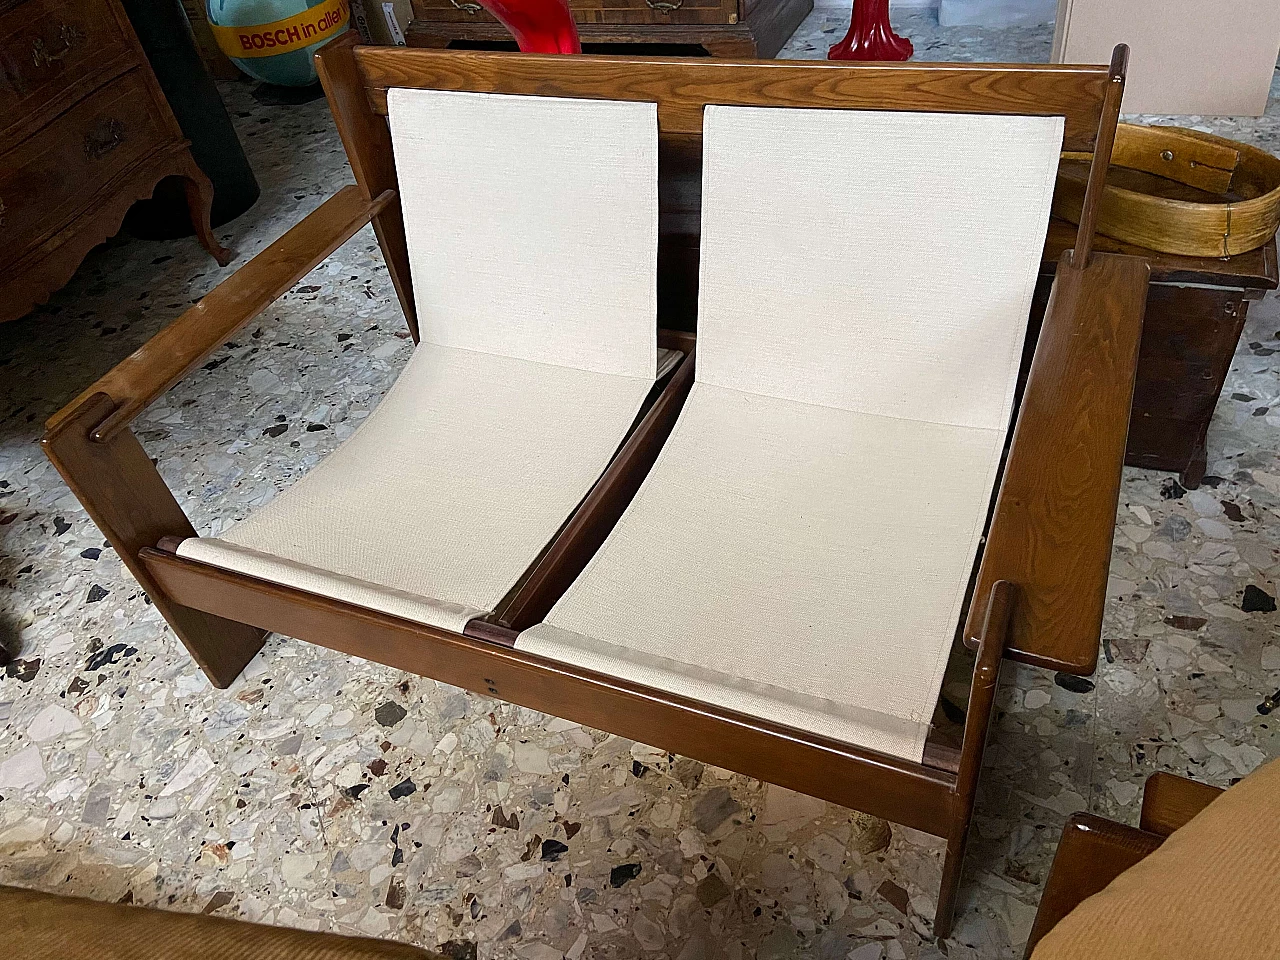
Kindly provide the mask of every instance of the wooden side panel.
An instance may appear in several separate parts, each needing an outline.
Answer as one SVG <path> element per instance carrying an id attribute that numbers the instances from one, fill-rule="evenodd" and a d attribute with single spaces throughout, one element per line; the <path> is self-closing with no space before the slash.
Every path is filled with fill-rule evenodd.
<path id="1" fill-rule="evenodd" d="M 389 128 L 384 118 L 371 111 L 353 53 L 359 38 L 357 31 L 349 30 L 346 34 L 325 45 L 315 56 L 317 72 L 325 90 L 334 119 L 358 184 L 369 201 L 388 191 L 396 191 L 390 203 L 373 217 L 373 226 L 410 332 L 416 344 L 419 336 L 403 216 Z"/>
<path id="2" fill-rule="evenodd" d="M 1249 309 L 1241 291 L 1153 285 L 1149 293 L 1128 444 L 1128 463 L 1133 466 L 1182 471 L 1204 454 L 1204 440 Z"/>
<path id="3" fill-rule="evenodd" d="M 169 599 L 137 557 L 138 551 L 165 536 L 190 537 L 196 533 L 134 435 L 126 429 L 102 444 L 89 439 L 89 432 L 113 409 L 110 399 L 101 393 L 79 404 L 73 413 L 64 411 L 59 423 L 42 441 L 46 453 L 93 520 L 212 682 L 219 687 L 228 687 L 264 642 L 265 632 L 242 623 L 189 608 Z"/>
<path id="4" fill-rule="evenodd" d="M 1112 880 L 1159 848 L 1163 838 L 1096 816 L 1077 812 L 1070 818 L 1064 829 L 1044 891 L 1024 956 L 1029 958 L 1038 943 L 1058 922 L 1088 897 L 1103 890 Z"/>
<path id="5" fill-rule="evenodd" d="M 950 824 L 953 777 L 887 755 L 861 750 L 747 716 L 515 650 L 193 562 L 151 548 L 141 554 L 148 570 L 167 593 L 202 610 L 222 612 L 271 630 L 625 736 L 942 836 Z"/>
<path id="6" fill-rule="evenodd" d="M 403 87 L 657 102 L 661 133 L 701 136 L 703 107 L 708 103 L 753 106 L 872 109 L 1065 116 L 1064 150 L 1093 149 L 1109 74 L 1106 67 L 985 64 L 862 64 L 785 61 L 753 61 L 587 56 L 563 57 L 510 53 L 359 47 L 354 50 L 375 111 L 385 114 L 387 87 Z"/>
<path id="7" fill-rule="evenodd" d="M 1018 589 L 1005 656 L 1047 668 L 1082 674 L 1092 673 L 1096 665 L 1111 548 L 1149 273 L 1145 260 L 1095 253 L 1084 270 L 1070 265 L 1067 253 L 1060 264 L 1020 409 L 964 635 L 974 639 L 992 587 L 999 579 L 1012 581 Z"/>

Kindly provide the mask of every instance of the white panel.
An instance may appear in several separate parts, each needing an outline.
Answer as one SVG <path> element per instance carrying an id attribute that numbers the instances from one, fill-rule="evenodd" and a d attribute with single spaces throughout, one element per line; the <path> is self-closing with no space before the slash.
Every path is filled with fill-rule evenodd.
<path id="1" fill-rule="evenodd" d="M 1005 428 L 1046 229 L 1063 130 L 1062 118 L 716 107 L 705 111 L 698 377 L 703 382 L 878 415 L 982 427 Z"/>
<path id="2" fill-rule="evenodd" d="M 656 369 L 657 131 L 655 104 L 402 89 L 388 90 L 388 109 L 403 207 L 419 325 L 425 342 L 652 380 Z"/>
<path id="3" fill-rule="evenodd" d="M 1060 0 L 1053 52 L 1055 63 L 1109 63 L 1115 43 L 1128 43 L 1131 53 L 1122 107 L 1125 114 L 1260 116 L 1265 112 L 1280 50 L 1280 3 L 1271 0 Z"/>

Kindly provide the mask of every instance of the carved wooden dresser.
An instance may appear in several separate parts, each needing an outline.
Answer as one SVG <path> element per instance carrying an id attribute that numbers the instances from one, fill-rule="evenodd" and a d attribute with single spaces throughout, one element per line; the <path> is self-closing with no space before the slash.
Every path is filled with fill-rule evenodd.
<path id="1" fill-rule="evenodd" d="M 586 52 L 620 52 L 619 45 L 652 44 L 664 46 L 652 52 L 674 53 L 671 47 L 696 47 L 713 56 L 744 58 L 772 58 L 813 8 L 813 0 L 568 0 Z M 498 21 L 473 0 L 412 0 L 413 17 L 406 34 L 407 45 L 433 47 L 484 45 L 510 41 L 510 35 Z"/>
<path id="2" fill-rule="evenodd" d="M 203 246 L 224 266 L 232 254 L 218 245 L 208 224 L 213 187 L 196 164 L 118 0 L 0 0 L 0 323 L 21 317 L 68 281 L 87 252 L 117 232 L 131 203 L 151 195 L 158 181 L 170 176 L 183 177 L 192 221 Z"/>

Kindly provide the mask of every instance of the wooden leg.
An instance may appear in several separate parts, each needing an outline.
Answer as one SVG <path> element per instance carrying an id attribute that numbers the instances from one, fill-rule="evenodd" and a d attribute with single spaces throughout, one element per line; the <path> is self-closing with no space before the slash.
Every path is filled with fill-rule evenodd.
<path id="1" fill-rule="evenodd" d="M 44 450 L 93 520 L 213 684 L 221 689 L 230 685 L 265 642 L 265 631 L 177 604 L 168 599 L 138 557 L 139 551 L 166 536 L 195 537 L 195 531 L 135 436 L 125 428 L 105 442 L 94 442 L 88 435 L 115 407 L 107 395 L 99 393 L 88 399 L 76 413 L 59 422 L 42 440 Z"/>
<path id="2" fill-rule="evenodd" d="M 213 199 L 213 185 L 188 153 L 186 168 L 182 174 L 190 218 L 197 237 L 202 245 L 217 262 L 220 266 L 227 266 L 235 256 L 235 251 L 220 246 L 213 232 L 210 219 Z"/>
<path id="3" fill-rule="evenodd" d="M 1179 478 L 1181 485 L 1188 490 L 1194 490 L 1199 487 L 1207 471 L 1207 460 L 1206 439 L 1203 435 L 1198 441 L 1186 466 L 1182 471 Z"/>
<path id="4" fill-rule="evenodd" d="M 962 878 L 968 823 L 967 820 L 962 828 L 956 830 L 947 840 L 947 846 L 943 864 L 943 871 L 933 928 L 935 938 L 940 941 L 948 937 L 952 931 L 960 883 Z"/>

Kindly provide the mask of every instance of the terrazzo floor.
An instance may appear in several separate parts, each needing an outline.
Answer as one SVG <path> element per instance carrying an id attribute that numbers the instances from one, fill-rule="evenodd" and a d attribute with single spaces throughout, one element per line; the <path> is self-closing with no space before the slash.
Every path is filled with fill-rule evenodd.
<path id="1" fill-rule="evenodd" d="M 229 691 L 211 689 L 36 445 L 44 419 L 351 177 L 323 101 L 288 108 L 257 103 L 247 82 L 223 88 L 264 193 L 256 208 L 218 233 L 240 253 L 232 267 L 218 270 L 191 239 L 157 244 L 118 237 L 91 255 L 72 282 L 32 316 L 0 327 L 0 622 L 15 657 L 0 680 L 0 882 L 281 924 L 405 939 L 459 958 L 721 957 L 766 960 L 797 956 L 867 960 L 1020 956 L 1063 818 L 1080 809 L 1136 823 L 1143 779 L 1161 768 L 1225 786 L 1280 750 L 1264 700 L 1280 688 L 1280 639 L 1273 599 L 1280 570 L 1280 385 L 1276 374 L 1280 299 L 1255 302 L 1210 434 L 1210 479 L 1191 493 L 1160 473 L 1130 470 L 1124 475 L 1101 666 L 1091 682 L 1075 682 L 1026 667 L 1007 670 L 981 792 L 958 925 L 950 942 L 935 945 L 928 930 L 940 871 L 941 842 L 792 793 L 559 720 L 286 639 L 273 639 Z M 304 473 L 366 417 L 409 356 L 410 344 L 373 236 L 364 230 L 143 416 L 137 432 L 201 532 L 216 532 Z M 923 59 L 1047 60 L 1052 28 L 942 29 L 924 15 L 897 19 Z M 821 9 L 802 25 L 785 54 L 820 57 L 848 21 Z M 1185 122 L 1277 149 L 1280 101 L 1264 119 L 1192 120 Z"/>

